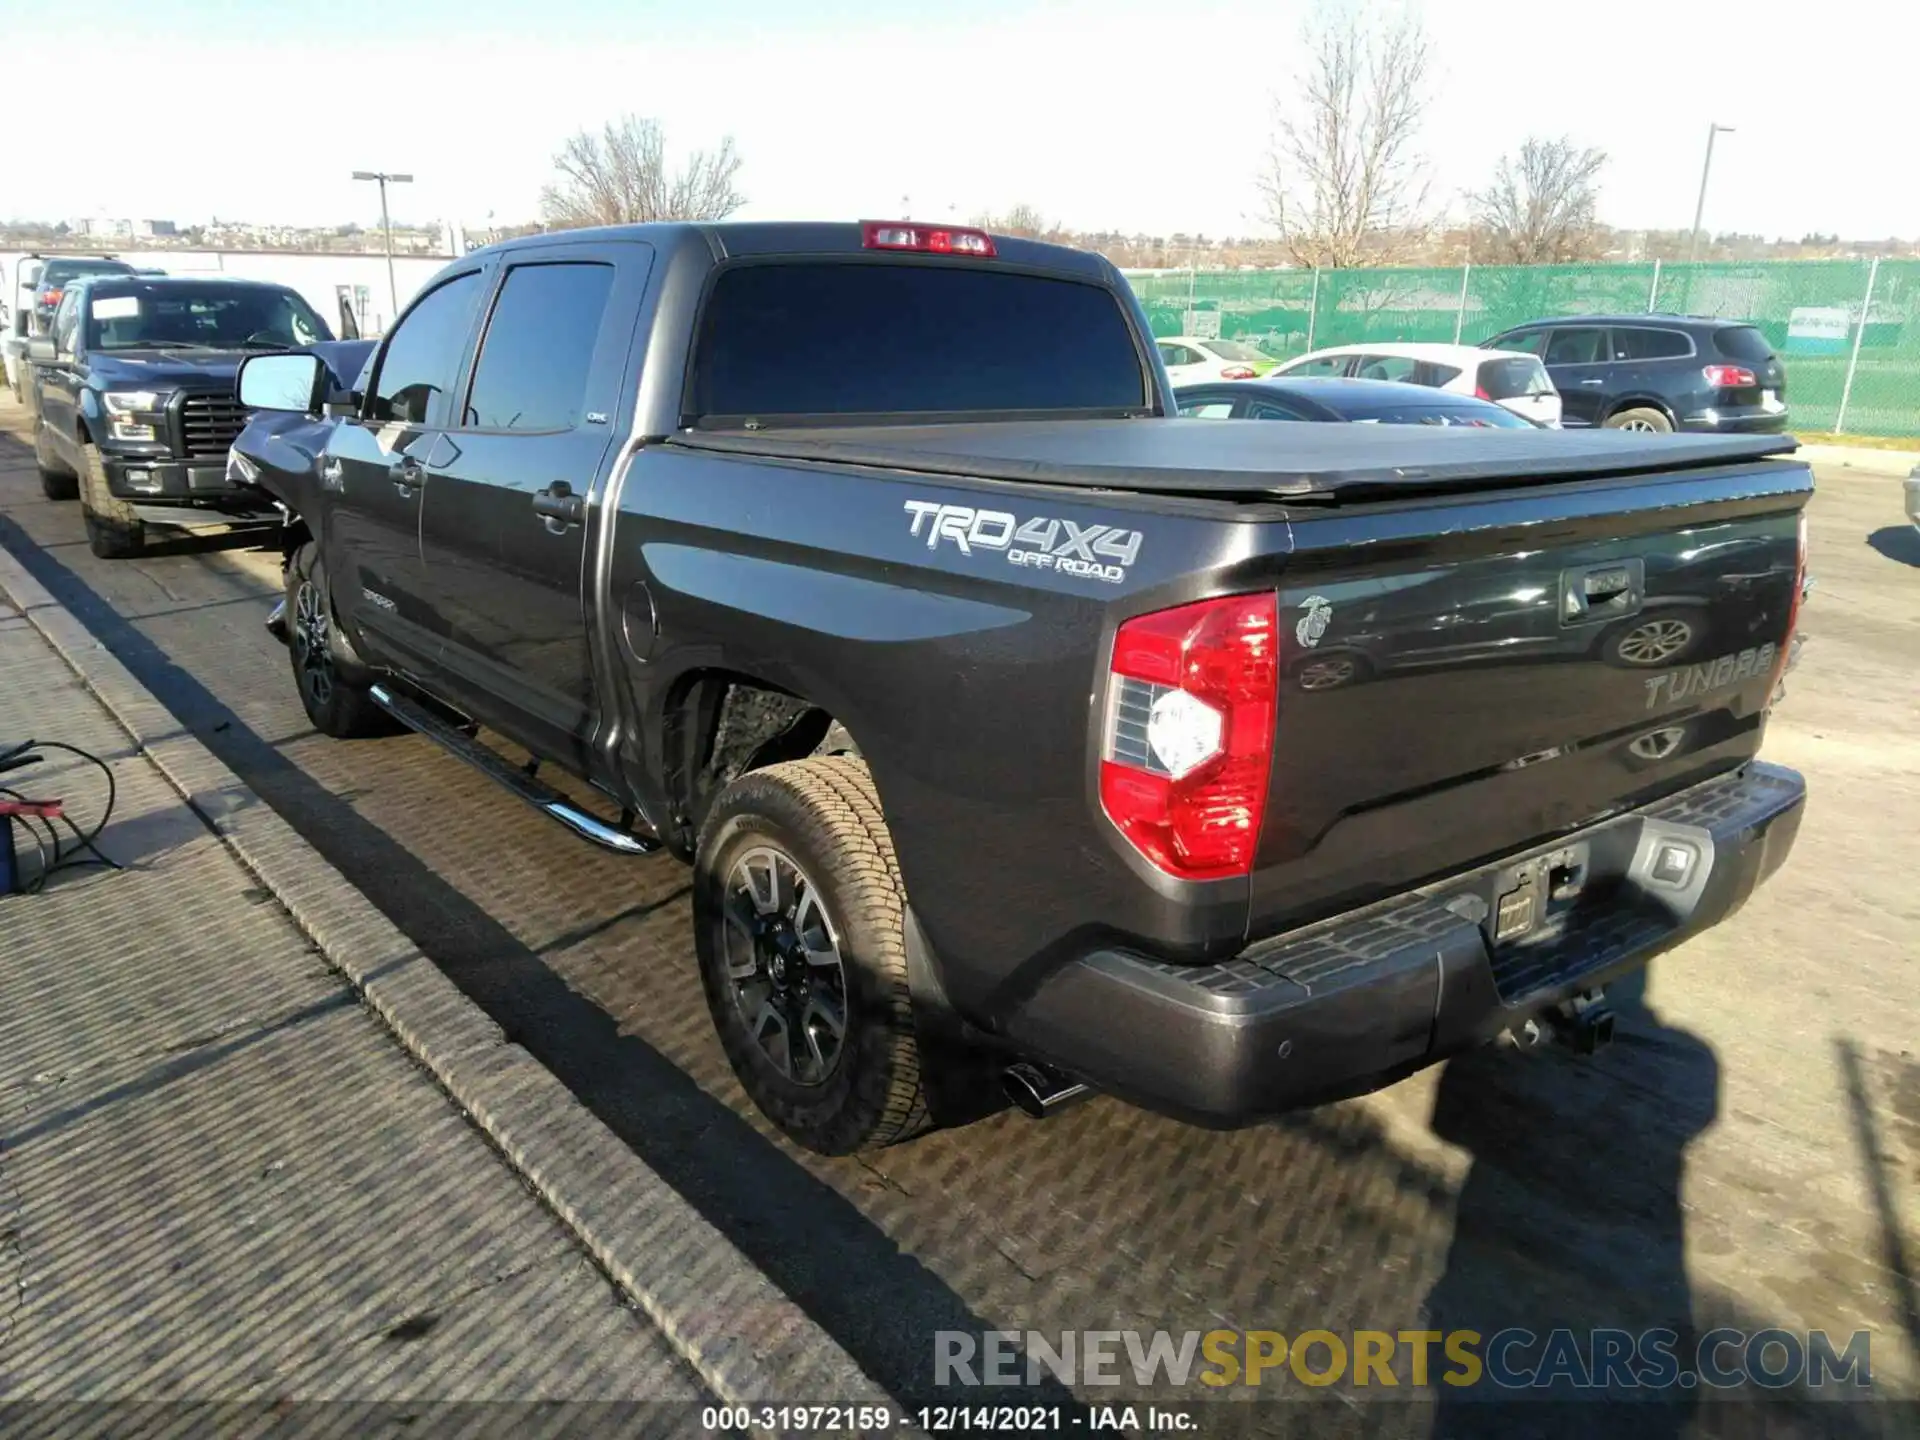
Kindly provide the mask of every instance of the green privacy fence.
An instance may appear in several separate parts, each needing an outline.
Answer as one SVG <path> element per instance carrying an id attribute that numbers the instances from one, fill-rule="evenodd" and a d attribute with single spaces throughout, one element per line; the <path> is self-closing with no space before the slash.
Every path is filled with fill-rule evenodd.
<path id="1" fill-rule="evenodd" d="M 1311 348 L 1388 340 L 1474 343 L 1525 321 L 1558 315 L 1667 311 L 1747 321 L 1760 327 L 1785 363 L 1795 429 L 1920 437 L 1920 260 L 1538 266 L 1464 266 L 1445 268 L 1160 272 L 1129 275 L 1157 335 L 1218 335 L 1248 343 L 1279 359 Z"/>

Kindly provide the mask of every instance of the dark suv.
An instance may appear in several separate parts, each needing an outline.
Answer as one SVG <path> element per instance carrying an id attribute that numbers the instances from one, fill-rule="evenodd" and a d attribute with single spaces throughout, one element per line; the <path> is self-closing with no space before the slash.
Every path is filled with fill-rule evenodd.
<path id="1" fill-rule="evenodd" d="M 1565 317 L 1531 322 L 1483 341 L 1480 347 L 1539 354 L 1562 398 L 1562 423 L 1567 427 L 1588 426 L 1655 432 L 1779 432 L 1788 426 L 1785 369 L 1762 333 L 1749 323 L 1668 313 Z"/>

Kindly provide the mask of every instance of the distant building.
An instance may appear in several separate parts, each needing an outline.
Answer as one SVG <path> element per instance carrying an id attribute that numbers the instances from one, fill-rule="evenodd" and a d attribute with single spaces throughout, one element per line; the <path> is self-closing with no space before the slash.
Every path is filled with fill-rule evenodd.
<path id="1" fill-rule="evenodd" d="M 132 234 L 139 238 L 156 238 L 177 236 L 179 231 L 176 223 L 170 220 L 141 220 L 132 222 Z"/>
<path id="2" fill-rule="evenodd" d="M 69 228 L 72 235 L 100 239 L 122 239 L 131 238 L 135 232 L 133 222 L 125 219 L 109 219 L 98 217 L 89 217 L 71 220 Z"/>

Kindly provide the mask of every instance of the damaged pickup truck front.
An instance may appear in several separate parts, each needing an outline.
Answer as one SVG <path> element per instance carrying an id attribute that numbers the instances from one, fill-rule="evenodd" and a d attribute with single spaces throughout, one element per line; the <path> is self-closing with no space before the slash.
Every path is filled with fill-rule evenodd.
<path id="1" fill-rule="evenodd" d="M 695 943 L 713 1021 L 747 1093 L 800 1144 L 833 1153 L 901 1140 L 957 1114 L 982 1075 L 1038 1113 L 1092 1088 L 1205 1124 L 1232 1124 L 1376 1087 L 1467 1047 L 1528 1027 L 1604 1041 L 1606 984 L 1731 913 L 1787 858 L 1805 799 L 1801 776 L 1757 759 L 1803 595 L 1810 473 L 1786 438 L 1458 430 L 1171 419 L 1166 375 L 1124 279 L 1097 256 L 971 231 L 894 222 L 859 225 L 664 225 L 525 238 L 456 260 L 404 313 L 349 393 L 310 355 L 250 359 L 238 384 L 246 407 L 294 414 L 307 443 L 256 479 L 287 508 L 286 625 L 294 679 L 315 726 L 343 738 L 404 721 L 592 841 L 637 856 L 663 847 L 695 867 Z M 538 779 L 538 764 L 579 776 L 605 803 L 587 806 Z"/>

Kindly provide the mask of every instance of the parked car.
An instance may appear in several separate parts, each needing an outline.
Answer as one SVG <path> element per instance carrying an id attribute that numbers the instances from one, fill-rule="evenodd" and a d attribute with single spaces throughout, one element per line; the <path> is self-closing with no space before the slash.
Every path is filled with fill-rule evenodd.
<path id="1" fill-rule="evenodd" d="M 127 276 L 136 272 L 130 263 L 106 256 L 44 256 L 32 283 L 32 334 L 46 335 L 67 284 L 82 276 L 119 274 Z"/>
<path id="2" fill-rule="evenodd" d="M 272 283 L 226 278 L 92 275 L 67 285 L 49 336 L 29 341 L 29 405 L 43 492 L 53 499 L 80 498 L 92 552 L 106 558 L 130 556 L 143 548 L 146 524 L 184 524 L 268 518 L 277 514 L 268 498 L 227 478 L 227 451 L 246 420 L 233 388 L 240 364 L 249 352 L 300 347 L 333 338 L 325 323 L 295 290 Z"/>
<path id="3" fill-rule="evenodd" d="M 1569 426 L 1597 426 L 1645 432 L 1776 433 L 1788 429 L 1786 370 L 1761 331 L 1751 324 L 1721 319 L 1662 314 L 1576 316 L 1535 321 L 1488 339 L 1485 347 L 1540 356 L 1563 399 L 1563 422 Z"/>
<path id="4" fill-rule="evenodd" d="M 1154 341 L 1172 383 L 1176 385 L 1211 380 L 1232 380 L 1256 378 L 1271 371 L 1277 362 L 1251 346 L 1234 340 L 1177 336 Z"/>
<path id="5" fill-rule="evenodd" d="M 1392 343 L 1331 347 L 1315 351 L 1284 364 L 1272 373 L 1277 377 L 1346 377 L 1376 381 L 1394 381 L 1429 387 L 1496 403 L 1543 427 L 1557 427 L 1561 420 L 1561 399 L 1538 356 L 1515 352 L 1490 354 L 1487 349 L 1472 346 L 1418 343 Z"/>
<path id="6" fill-rule="evenodd" d="M 1185 386 L 1173 391 L 1180 416 L 1211 419 L 1241 419 L 1398 424 L 1525 430 L 1543 428 L 1502 406 L 1473 397 L 1401 382 L 1276 376 L 1260 380 Z"/>
<path id="7" fill-rule="evenodd" d="M 238 381 L 244 405 L 288 413 L 316 439 L 258 478 L 287 508 L 284 630 L 304 711 L 325 735 L 363 735 L 402 720 L 582 837 L 632 856 L 663 848 L 692 863 L 694 945 L 710 1014 L 745 1092 L 796 1142 L 834 1154 L 905 1139 L 958 1112 L 981 1072 L 1039 1115 L 1092 1088 L 1189 1118 L 1227 1125 L 1375 1087 L 1538 1016 L 1583 1046 L 1606 1038 L 1605 983 L 1729 913 L 1787 857 L 1803 805 L 1802 777 L 1755 759 L 1796 619 L 1811 476 L 1787 439 L 1566 434 L 1402 425 L 1292 425 L 1180 419 L 1126 280 L 1097 255 L 909 221 L 858 225 L 668 224 L 527 237 L 456 259 L 401 314 L 350 394 L 309 354 L 249 358 Z M 1485 670 L 1477 657 L 1539 631 L 1585 635 L 1740 575 L 1727 643 L 1690 664 L 1627 669 L 1557 653 Z M 1405 594 L 1386 625 L 1407 638 L 1471 625 L 1473 663 L 1445 658 L 1374 685 L 1282 690 L 1284 669 L 1386 596 Z M 1545 574 L 1551 599 L 1523 611 L 1476 602 Z M 543 764 L 579 776 L 604 809 L 543 782 Z"/>

